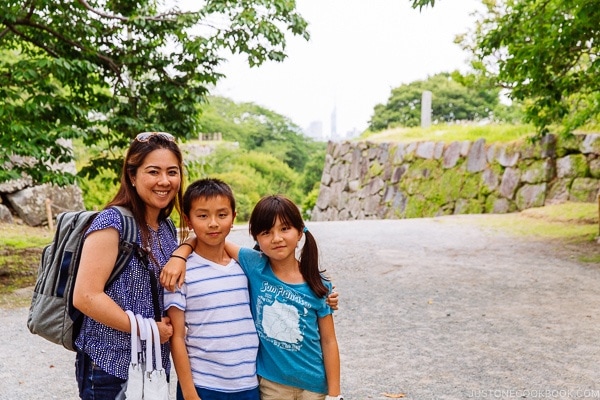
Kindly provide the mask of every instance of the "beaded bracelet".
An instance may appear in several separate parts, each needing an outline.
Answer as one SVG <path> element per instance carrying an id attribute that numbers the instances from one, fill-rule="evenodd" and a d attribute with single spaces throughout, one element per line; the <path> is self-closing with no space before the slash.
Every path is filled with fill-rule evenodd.
<path id="1" fill-rule="evenodd" d="M 181 256 L 174 254 L 173 254 L 169 257 L 174 258 L 172 257 L 177 258 L 178 258 L 182 260 L 187 261 L 187 259 Z"/>

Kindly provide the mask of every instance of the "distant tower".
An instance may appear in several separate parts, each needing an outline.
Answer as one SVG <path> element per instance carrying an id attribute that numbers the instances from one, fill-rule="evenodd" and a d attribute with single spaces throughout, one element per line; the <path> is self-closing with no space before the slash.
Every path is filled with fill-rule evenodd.
<path id="1" fill-rule="evenodd" d="M 332 112 L 331 115 L 331 138 L 333 139 L 337 138 L 337 114 L 336 107 L 335 104 Z"/>

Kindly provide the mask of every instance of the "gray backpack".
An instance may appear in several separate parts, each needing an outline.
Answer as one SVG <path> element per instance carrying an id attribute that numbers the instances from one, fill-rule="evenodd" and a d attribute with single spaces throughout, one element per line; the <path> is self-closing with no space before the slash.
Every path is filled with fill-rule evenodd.
<path id="1" fill-rule="evenodd" d="M 31 333 L 36 334 L 54 343 L 59 344 L 69 350 L 76 351 L 74 343 L 80 331 L 84 315 L 78 310 L 73 307 L 72 298 L 75 281 L 79 265 L 85 232 L 99 212 L 95 211 L 74 211 L 62 213 L 57 217 L 56 232 L 52 242 L 44 248 L 38 270 L 36 282 L 29 311 L 27 325 Z M 120 212 L 123 229 L 123 238 L 119 244 L 119 254 L 113 271 L 106 285 L 107 288 L 119 275 L 139 248 L 137 244 L 137 227 L 132 214 L 128 209 L 121 207 L 112 207 Z"/>

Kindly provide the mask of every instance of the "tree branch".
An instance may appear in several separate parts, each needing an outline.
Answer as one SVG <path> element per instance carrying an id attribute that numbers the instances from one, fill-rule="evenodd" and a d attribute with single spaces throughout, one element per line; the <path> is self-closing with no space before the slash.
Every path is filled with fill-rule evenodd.
<path id="1" fill-rule="evenodd" d="M 16 22 L 18 25 L 27 26 L 44 31 L 54 37 L 80 50 L 84 51 L 88 50 L 81 44 L 71 40 L 46 26 L 33 23 L 29 20 L 21 20 Z M 8 28 L 27 41 L 46 51 L 46 52 L 54 57 L 59 57 L 59 55 L 49 47 L 27 36 L 23 33 L 16 30 L 14 26 L 9 25 Z M 106 64 L 108 68 L 120 76 L 120 69 L 117 64 L 113 59 L 98 52 L 93 52 L 96 56 Z"/>
<path id="2" fill-rule="evenodd" d="M 84 6 L 87 10 L 101 17 L 109 19 L 116 19 L 125 22 L 130 20 L 130 18 L 112 14 L 108 14 L 101 11 L 93 8 L 86 0 L 78 0 L 78 2 Z M 176 12 L 170 12 L 151 17 L 147 16 L 139 17 L 142 19 L 152 21 L 173 21 L 168 17 L 172 16 L 176 16 L 180 14 Z"/>

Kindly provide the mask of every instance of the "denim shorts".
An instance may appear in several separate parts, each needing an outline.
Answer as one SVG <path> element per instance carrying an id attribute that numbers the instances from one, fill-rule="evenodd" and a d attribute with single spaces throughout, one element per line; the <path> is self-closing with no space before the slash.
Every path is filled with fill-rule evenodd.
<path id="1" fill-rule="evenodd" d="M 123 385 L 126 381 L 105 372 L 92 361 L 89 356 L 81 351 L 77 351 L 75 366 L 76 376 L 80 398 L 84 400 L 114 400 L 122 389 Z"/>
<path id="2" fill-rule="evenodd" d="M 231 393 L 219 392 L 201 388 L 196 387 L 196 391 L 202 400 L 260 400 L 260 395 L 258 387 L 254 389 L 238 392 Z M 183 400 L 182 392 L 179 384 L 177 384 L 177 400 Z"/>

